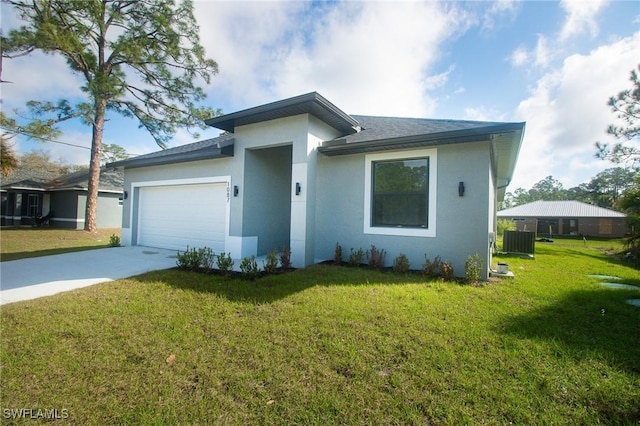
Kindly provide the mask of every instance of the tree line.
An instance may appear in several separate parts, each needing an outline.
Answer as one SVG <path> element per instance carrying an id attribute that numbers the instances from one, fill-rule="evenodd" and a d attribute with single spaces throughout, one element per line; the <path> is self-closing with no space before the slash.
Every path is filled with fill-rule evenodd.
<path id="1" fill-rule="evenodd" d="M 577 186 L 566 189 L 561 182 L 549 175 L 535 184 L 528 190 L 521 187 L 512 192 L 507 192 L 501 206 L 501 209 L 509 208 L 541 200 L 545 201 L 574 200 L 614 210 L 623 210 L 622 199 L 635 191 L 640 182 L 640 170 L 635 168 L 613 167 L 599 173 L 588 181 Z"/>

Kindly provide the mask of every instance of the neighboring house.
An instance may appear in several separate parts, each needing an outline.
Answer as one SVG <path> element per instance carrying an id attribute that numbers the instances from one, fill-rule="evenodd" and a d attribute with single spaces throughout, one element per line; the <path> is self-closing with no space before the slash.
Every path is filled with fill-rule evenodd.
<path id="1" fill-rule="evenodd" d="M 34 217 L 46 216 L 52 211 L 53 215 L 49 222 L 50 226 L 75 229 L 83 229 L 84 225 L 89 171 L 87 170 L 61 176 L 48 172 L 42 172 L 20 169 L 16 169 L 10 176 L 2 178 L 0 189 L 2 200 L 0 217 L 2 226 L 30 226 L 35 224 Z M 97 210 L 97 228 L 117 228 L 121 226 L 122 219 L 123 175 L 122 171 L 101 168 Z"/>
<path id="2" fill-rule="evenodd" d="M 511 180 L 524 131 L 524 123 L 508 123 L 360 116 L 346 114 L 316 92 L 209 119 L 205 123 L 226 132 L 219 137 L 116 162 L 109 166 L 124 168 L 126 194 L 123 213 L 122 240 L 125 245 L 139 245 L 183 250 L 187 247 L 210 247 L 217 253 L 228 252 L 237 259 L 253 255 L 263 255 L 272 250 L 290 246 L 293 266 L 300 267 L 333 258 L 336 244 L 341 243 L 346 259 L 351 248 L 367 250 L 372 245 L 387 252 L 386 265 L 401 253 L 408 255 L 412 268 L 419 269 L 427 256 L 451 260 L 457 275 L 463 276 L 466 257 L 478 253 L 485 262 L 485 279 L 491 260 L 491 248 L 495 235 L 497 202 L 503 199 L 506 185 Z"/>
<path id="3" fill-rule="evenodd" d="M 515 221 L 517 230 L 525 230 L 534 231 L 541 236 L 567 235 L 615 238 L 622 237 L 628 232 L 628 226 L 625 214 L 597 206 L 576 201 L 537 201 L 530 203 L 499 211 L 498 219 L 509 219 Z"/>

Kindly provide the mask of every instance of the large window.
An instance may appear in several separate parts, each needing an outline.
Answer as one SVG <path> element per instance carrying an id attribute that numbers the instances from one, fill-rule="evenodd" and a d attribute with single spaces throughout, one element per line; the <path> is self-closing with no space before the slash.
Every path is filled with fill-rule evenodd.
<path id="1" fill-rule="evenodd" d="M 364 232 L 368 234 L 423 236 L 435 237 L 436 169 L 436 148 L 410 151 L 388 153 L 370 154 L 365 157 L 365 217 Z"/>
<path id="2" fill-rule="evenodd" d="M 428 175 L 429 159 L 425 158 L 413 159 L 378 161 L 372 163 L 373 185 L 372 226 L 428 228 Z"/>

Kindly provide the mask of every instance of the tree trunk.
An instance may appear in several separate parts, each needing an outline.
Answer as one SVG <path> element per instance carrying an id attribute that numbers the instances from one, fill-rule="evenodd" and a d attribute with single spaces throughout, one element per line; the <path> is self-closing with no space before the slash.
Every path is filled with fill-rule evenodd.
<path id="1" fill-rule="evenodd" d="M 89 174 L 87 200 L 86 201 L 85 223 L 84 230 L 94 232 L 97 230 L 97 211 L 98 193 L 100 173 L 101 161 L 102 141 L 105 118 L 106 104 L 106 100 L 97 100 L 95 103 L 95 113 L 93 125 L 92 143 Z"/>

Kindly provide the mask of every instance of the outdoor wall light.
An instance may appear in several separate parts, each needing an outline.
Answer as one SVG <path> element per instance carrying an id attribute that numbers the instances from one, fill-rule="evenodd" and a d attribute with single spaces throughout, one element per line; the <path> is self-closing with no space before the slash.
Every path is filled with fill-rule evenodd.
<path id="1" fill-rule="evenodd" d="M 460 181 L 458 187 L 458 191 L 459 197 L 463 197 L 465 190 L 464 182 Z"/>
<path id="2" fill-rule="evenodd" d="M 296 182 L 296 184 L 295 191 L 297 197 L 300 194 L 301 190 L 301 186 L 299 182 Z"/>
<path id="3" fill-rule="evenodd" d="M 128 192 L 125 190 L 123 193 L 123 199 L 125 199 L 125 201 L 128 197 Z"/>
<path id="4" fill-rule="evenodd" d="M 236 197 L 238 196 L 239 190 L 238 186 L 236 185 L 234 185 L 233 190 L 233 196 Z"/>

